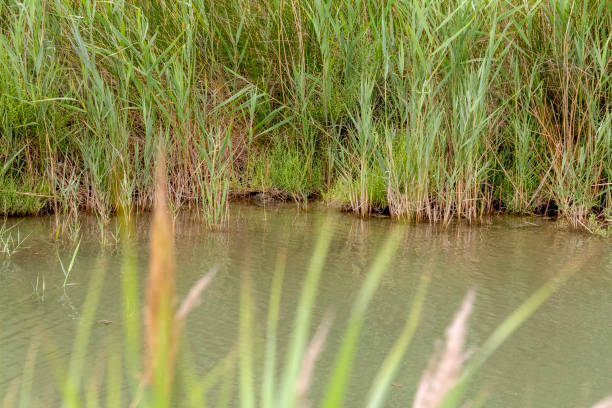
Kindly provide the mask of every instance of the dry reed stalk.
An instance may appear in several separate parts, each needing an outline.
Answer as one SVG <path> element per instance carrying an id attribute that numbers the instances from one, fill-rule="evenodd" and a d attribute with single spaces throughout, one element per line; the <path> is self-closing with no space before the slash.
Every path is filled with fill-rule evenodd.
<path id="1" fill-rule="evenodd" d="M 176 353 L 176 330 L 174 329 L 175 287 L 174 244 L 172 226 L 167 204 L 165 158 L 160 152 L 156 172 L 156 185 L 154 215 L 151 229 L 149 275 L 146 296 L 145 314 L 146 334 L 145 382 L 150 383 L 156 370 L 164 366 L 167 370 L 167 382 L 170 383 L 172 379 L 172 369 Z"/>
<path id="2" fill-rule="evenodd" d="M 434 353 L 424 374 L 420 382 L 414 399 L 413 408 L 434 408 L 439 406 L 457 383 L 460 377 L 462 367 L 466 357 L 463 351 L 466 339 L 467 331 L 467 321 L 472 311 L 475 295 L 475 290 L 470 290 L 464 299 L 463 302 L 452 323 L 446 330 L 445 334 L 446 340 L 443 348 Z"/>
<path id="3" fill-rule="evenodd" d="M 157 379 L 155 375 L 159 370 L 163 370 L 165 383 L 152 385 L 166 387 L 171 385 L 180 336 L 188 313 L 199 304 L 201 294 L 211 281 L 216 273 L 215 268 L 194 284 L 178 309 L 176 309 L 174 248 L 174 237 L 172 220 L 168 208 L 166 171 L 164 155 L 160 153 L 156 173 L 155 205 L 151 233 L 149 274 L 146 298 L 145 313 L 146 335 L 145 341 L 146 345 L 145 373 L 144 380 L 146 384 L 154 383 Z"/>

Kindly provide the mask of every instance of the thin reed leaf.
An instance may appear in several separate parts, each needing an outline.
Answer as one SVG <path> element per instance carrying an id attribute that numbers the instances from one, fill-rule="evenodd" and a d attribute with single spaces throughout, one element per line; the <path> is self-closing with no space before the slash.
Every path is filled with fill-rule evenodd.
<path id="1" fill-rule="evenodd" d="M 347 328 L 342 341 L 322 403 L 322 406 L 328 408 L 342 406 L 348 385 L 353 360 L 359 336 L 367 308 L 379 284 L 382 277 L 388 268 L 402 236 L 400 229 L 395 229 L 391 233 L 379 251 L 368 272 L 355 301 L 347 324 Z"/>
<path id="2" fill-rule="evenodd" d="M 296 315 L 290 342 L 285 361 L 285 365 L 279 390 L 277 406 L 290 407 L 296 405 L 296 390 L 299 371 L 306 345 L 308 332 L 312 315 L 312 310 L 316 297 L 318 284 L 328 252 L 332 235 L 332 231 L 329 227 L 323 226 L 319 235 L 315 248 L 311 257 L 304 283 L 300 296 L 296 311 Z"/>
<path id="3" fill-rule="evenodd" d="M 256 400 L 253 377 L 253 331 L 253 318 L 252 311 L 253 309 L 250 279 L 247 275 L 242 278 L 240 304 L 240 330 L 239 337 L 240 345 L 240 405 L 244 408 L 254 408 Z"/>
<path id="4" fill-rule="evenodd" d="M 270 407 L 274 405 L 275 387 L 276 365 L 277 353 L 276 349 L 278 321 L 279 317 L 283 283 L 286 265 L 286 250 L 280 249 L 277 258 L 270 293 L 268 312 L 266 327 L 266 338 L 263 375 L 261 386 L 261 405 L 265 407 Z"/>
<path id="5" fill-rule="evenodd" d="M 394 375 L 412 339 L 421 319 L 422 310 L 426 295 L 431 279 L 431 272 L 425 271 L 421 277 L 410 310 L 409 314 L 403 329 L 393 346 L 386 356 L 373 381 L 369 393 L 367 408 L 373 408 L 383 406 L 385 398 Z"/>

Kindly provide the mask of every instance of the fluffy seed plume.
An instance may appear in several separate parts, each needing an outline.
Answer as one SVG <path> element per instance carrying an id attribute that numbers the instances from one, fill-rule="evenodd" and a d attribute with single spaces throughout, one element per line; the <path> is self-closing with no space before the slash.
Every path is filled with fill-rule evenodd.
<path id="1" fill-rule="evenodd" d="M 450 326 L 446 329 L 445 336 L 445 343 L 442 349 L 434 353 L 424 374 L 419 384 L 413 405 L 413 408 L 436 408 L 442 403 L 447 395 L 457 383 L 460 376 L 462 367 L 465 357 L 463 350 L 465 343 L 467 331 L 467 321 L 472 311 L 475 297 L 475 290 L 470 290 L 464 299 L 462 304 L 453 321 Z"/>
<path id="2" fill-rule="evenodd" d="M 307 400 L 307 395 L 312 378 L 316 362 L 322 351 L 333 321 L 333 314 L 327 313 L 317 329 L 305 353 L 302 363 L 296 386 L 299 403 L 298 406 L 302 408 L 308 408 L 310 405 Z"/>

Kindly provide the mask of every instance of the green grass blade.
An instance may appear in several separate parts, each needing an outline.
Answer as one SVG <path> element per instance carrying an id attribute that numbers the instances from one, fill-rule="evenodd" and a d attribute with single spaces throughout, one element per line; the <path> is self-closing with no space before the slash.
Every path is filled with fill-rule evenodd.
<path id="1" fill-rule="evenodd" d="M 96 262 L 95 268 L 96 272 L 91 277 L 78 325 L 66 380 L 62 391 L 66 407 L 72 408 L 81 406 L 79 395 L 83 378 L 84 369 L 86 365 L 88 344 L 92 331 L 96 309 L 98 305 L 106 273 L 106 263 L 104 257 L 100 257 Z"/>
<path id="2" fill-rule="evenodd" d="M 374 408 L 383 406 L 387 391 L 395 373 L 411 341 L 420 321 L 424 302 L 431 279 L 431 273 L 425 272 L 421 277 L 419 283 L 410 311 L 408 318 L 400 335 L 387 355 L 372 384 L 369 394 L 369 398 L 367 404 L 367 408 Z"/>
<path id="3" fill-rule="evenodd" d="M 312 255 L 300 297 L 296 312 L 296 316 L 282 378 L 279 399 L 277 407 L 291 407 L 295 405 L 296 383 L 306 344 L 311 321 L 312 310 L 316 297 L 318 284 L 328 252 L 332 234 L 330 227 L 324 226 L 321 231 L 314 251 Z"/>
<path id="4" fill-rule="evenodd" d="M 240 304 L 240 330 L 239 334 L 240 340 L 240 406 L 244 408 L 255 408 L 255 393 L 253 379 L 253 342 L 252 338 L 253 334 L 253 306 L 250 281 L 249 276 L 245 274 L 242 278 Z"/>
<path id="5" fill-rule="evenodd" d="M 332 372 L 322 404 L 324 408 L 342 407 L 354 356 L 365 313 L 382 277 L 386 271 L 398 246 L 402 235 L 398 227 L 390 233 L 390 234 L 374 261 L 360 290 L 356 300 L 351 310 L 347 328 Z"/>
<path id="6" fill-rule="evenodd" d="M 286 254 L 282 249 L 278 256 L 275 268 L 270 295 L 268 316 L 267 320 L 265 352 L 263 374 L 261 393 L 261 407 L 272 407 L 274 400 L 274 386 L 276 367 L 276 352 L 277 330 L 283 282 L 286 264 Z"/>
<path id="7" fill-rule="evenodd" d="M 505 319 L 494 331 L 485 342 L 481 349 L 467 365 L 458 383 L 445 399 L 441 408 L 452 408 L 461 406 L 461 402 L 466 393 L 471 380 L 478 370 L 499 347 L 562 286 L 578 271 L 579 266 L 573 265 L 558 276 L 549 280 L 535 292 Z"/>

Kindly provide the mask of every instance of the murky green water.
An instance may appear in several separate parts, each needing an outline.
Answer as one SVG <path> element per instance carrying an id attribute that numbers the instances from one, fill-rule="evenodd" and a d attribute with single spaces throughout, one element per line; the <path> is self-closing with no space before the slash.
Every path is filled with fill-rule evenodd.
<path id="1" fill-rule="evenodd" d="M 610 240 L 560 230 L 552 223 L 537 219 L 499 218 L 484 227 L 455 226 L 445 231 L 428 225 L 404 226 L 405 237 L 389 271 L 385 276 L 370 308 L 351 379 L 347 407 L 360 407 L 371 379 L 404 325 L 419 277 L 428 268 L 434 273 L 422 321 L 390 391 L 387 407 L 408 407 L 435 343 L 442 335 L 468 288 L 477 288 L 477 300 L 471 322 L 469 343 L 475 347 L 515 308 L 547 280 L 572 263 L 580 266 L 580 271 L 502 346 L 480 372 L 471 395 L 488 392 L 486 407 L 586 407 L 612 392 L 612 248 Z M 335 312 L 335 323 L 315 374 L 312 396 L 321 395 L 321 379 L 333 363 L 333 350 L 340 340 L 346 316 L 369 265 L 392 224 L 388 219 L 359 220 L 351 216 L 316 208 L 301 213 L 292 206 L 263 208 L 238 205 L 231 208 L 231 225 L 228 232 L 212 233 L 195 223 L 179 222 L 177 230 L 178 290 L 182 296 L 195 281 L 215 265 L 220 268 L 200 307 L 189 316 L 185 345 L 196 368 L 205 373 L 237 344 L 240 278 L 248 272 L 253 281 L 258 334 L 262 334 L 274 264 L 279 248 L 286 248 L 289 262 L 285 279 L 280 320 L 280 347 L 283 351 L 291 326 L 298 295 L 321 221 L 332 225 L 334 233 L 331 250 L 320 284 L 315 323 L 329 310 Z M 0 394 L 7 397 L 32 375 L 32 406 L 56 406 L 58 401 L 58 368 L 68 363 L 89 279 L 103 267 L 107 272 L 95 320 L 112 320 L 112 324 L 95 324 L 85 375 L 102 383 L 105 375 L 96 364 L 109 358 L 107 353 L 122 350 L 120 245 L 100 245 L 93 224 L 83 224 L 84 238 L 66 289 L 60 288 L 64 279 L 56 252 L 69 264 L 71 245 L 57 246 L 53 238 L 53 218 L 25 218 L 19 225 L 21 234 L 30 234 L 20 251 L 0 262 Z M 148 218 L 139 218 L 138 227 L 142 239 L 138 245 L 142 281 L 146 267 Z"/>

